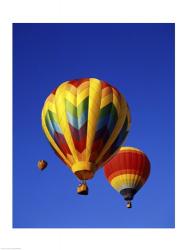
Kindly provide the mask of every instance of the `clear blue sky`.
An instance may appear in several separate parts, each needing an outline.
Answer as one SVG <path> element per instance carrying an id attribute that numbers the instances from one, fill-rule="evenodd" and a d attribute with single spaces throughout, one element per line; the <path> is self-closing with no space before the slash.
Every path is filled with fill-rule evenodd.
<path id="1" fill-rule="evenodd" d="M 174 140 L 174 24 L 13 24 L 13 125 L 13 227 L 20 228 L 79 228 L 83 227 L 96 228 L 163 228 L 174 227 Z M 125 96 L 131 109 L 132 123 L 131 130 L 126 141 L 125 145 L 139 147 L 147 154 L 151 162 L 151 175 L 144 187 L 137 194 L 134 200 L 132 209 L 126 209 L 122 196 L 113 190 L 104 177 L 103 170 L 98 171 L 93 180 L 89 181 L 90 192 L 88 196 L 80 196 L 76 194 L 77 180 L 66 166 L 59 160 L 51 149 L 42 131 L 40 117 L 43 104 L 49 93 L 63 81 L 84 77 L 93 77 L 105 80 L 119 89 Z M 40 158 L 48 161 L 48 168 L 41 173 L 37 168 L 37 162 Z"/>

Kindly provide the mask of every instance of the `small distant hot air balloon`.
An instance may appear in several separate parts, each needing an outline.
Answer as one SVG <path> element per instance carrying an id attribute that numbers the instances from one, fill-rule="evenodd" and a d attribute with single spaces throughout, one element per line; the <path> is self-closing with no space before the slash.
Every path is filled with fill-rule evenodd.
<path id="1" fill-rule="evenodd" d="M 87 194 L 88 190 L 86 183 L 86 180 L 92 179 L 95 173 L 119 148 L 124 141 L 128 133 L 130 125 L 130 114 L 128 106 L 122 94 L 115 88 L 104 81 L 93 78 L 86 78 L 82 79 L 64 82 L 51 93 L 46 100 L 42 112 L 42 126 L 45 134 L 53 149 L 57 155 L 71 170 L 82 183 L 77 189 L 78 194 Z"/>
<path id="2" fill-rule="evenodd" d="M 127 202 L 127 209 L 132 207 L 131 201 L 137 192 L 144 184 L 149 176 L 150 172 L 150 162 L 148 158 L 145 153 L 138 149 L 133 147 L 121 147 L 117 154 L 104 166 L 104 172 L 107 179 L 112 187 L 122 195 Z"/>
<path id="3" fill-rule="evenodd" d="M 39 166 L 37 167 L 41 170 L 43 170 L 47 167 L 48 163 L 44 160 L 39 160 L 37 165 Z"/>

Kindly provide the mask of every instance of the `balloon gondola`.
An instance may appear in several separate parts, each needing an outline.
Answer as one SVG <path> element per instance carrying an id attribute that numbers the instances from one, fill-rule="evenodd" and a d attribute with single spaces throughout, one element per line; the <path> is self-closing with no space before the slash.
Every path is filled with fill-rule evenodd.
<path id="1" fill-rule="evenodd" d="M 88 195 L 88 189 L 89 191 L 86 181 L 82 181 L 82 184 L 81 182 L 77 188 L 77 194 L 84 195 Z"/>

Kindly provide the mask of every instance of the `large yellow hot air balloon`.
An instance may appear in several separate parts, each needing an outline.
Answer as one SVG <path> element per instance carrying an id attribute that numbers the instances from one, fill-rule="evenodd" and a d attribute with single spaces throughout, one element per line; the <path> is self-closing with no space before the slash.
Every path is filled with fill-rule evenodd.
<path id="1" fill-rule="evenodd" d="M 93 78 L 83 78 L 85 79 L 74 80 L 65 82 L 58 86 L 47 98 L 43 107 L 42 114 L 42 126 L 45 134 L 55 152 L 58 156 L 71 170 L 78 178 L 78 179 L 83 181 L 83 185 L 78 188 L 78 193 L 82 193 L 82 188 L 84 195 L 87 188 L 85 181 L 91 179 L 99 168 L 105 162 L 116 152 L 128 134 L 130 125 L 130 115 L 128 106 L 123 95 L 115 88 L 104 81 Z"/>

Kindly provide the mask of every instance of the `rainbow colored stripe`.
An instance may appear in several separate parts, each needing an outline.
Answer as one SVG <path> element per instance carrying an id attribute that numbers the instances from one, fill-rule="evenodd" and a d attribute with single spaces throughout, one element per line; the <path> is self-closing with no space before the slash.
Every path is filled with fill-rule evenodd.
<path id="1" fill-rule="evenodd" d="M 116 89 L 106 82 L 93 78 L 84 79 L 69 81 L 63 83 L 50 94 L 46 100 L 42 112 L 42 125 L 44 132 L 57 155 L 74 171 L 75 164 L 85 163 L 85 170 L 92 167 L 94 172 L 118 150 L 128 134 L 130 125 L 130 115 L 128 106 L 123 96 Z M 84 168 L 82 165 L 82 171 Z"/>

